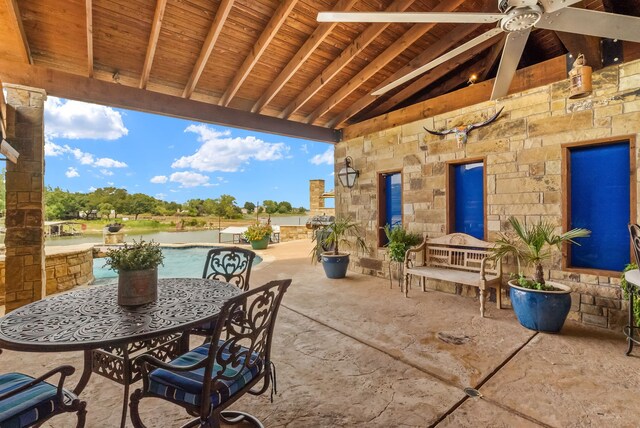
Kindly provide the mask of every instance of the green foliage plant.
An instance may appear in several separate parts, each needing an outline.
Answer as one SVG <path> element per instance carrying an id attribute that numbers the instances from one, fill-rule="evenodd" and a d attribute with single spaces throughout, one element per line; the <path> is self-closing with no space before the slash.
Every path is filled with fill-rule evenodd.
<path id="1" fill-rule="evenodd" d="M 509 222 L 513 230 L 513 234 L 501 234 L 492 250 L 492 258 L 498 260 L 502 259 L 507 256 L 511 256 L 515 258 L 518 268 L 517 281 L 519 286 L 525 288 L 550 291 L 556 288 L 545 284 L 543 267 L 541 263 L 553 257 L 554 250 L 560 251 L 563 243 L 567 243 L 579 245 L 574 239 L 588 236 L 592 233 L 588 229 L 576 228 L 559 235 L 555 233 L 555 226 L 546 220 L 524 227 L 516 217 L 509 217 Z M 523 273 L 522 265 L 534 266 L 534 279 L 527 279 Z"/>
<path id="2" fill-rule="evenodd" d="M 360 225 L 349 218 L 336 217 L 334 221 L 317 230 L 312 239 L 316 244 L 311 252 L 313 262 L 317 260 L 319 255 L 324 251 L 323 247 L 328 248 L 332 248 L 331 253 L 334 255 L 340 255 L 340 246 L 349 248 L 355 245 L 356 251 L 366 252 L 368 248 L 362 235 L 362 231 Z"/>
<path id="3" fill-rule="evenodd" d="M 155 268 L 159 265 L 163 265 L 164 257 L 158 243 L 151 241 L 147 242 L 141 239 L 139 242 L 133 241 L 133 245 L 125 243 L 122 247 L 108 250 L 106 254 L 106 261 L 104 266 L 108 266 L 116 272 L 125 271 L 145 270 Z"/>
<path id="4" fill-rule="evenodd" d="M 621 288 L 623 291 L 623 295 L 624 299 L 629 299 L 629 285 L 625 277 L 625 273 L 631 270 L 638 269 L 638 265 L 635 263 L 631 263 L 626 265 L 621 275 Z M 640 299 L 636 298 L 634 301 L 633 311 L 636 325 L 640 327 Z"/>
<path id="5" fill-rule="evenodd" d="M 244 233 L 244 237 L 249 241 L 259 241 L 270 235 L 273 231 L 272 227 L 268 224 L 255 223 L 257 224 L 250 225 Z"/>
<path id="6" fill-rule="evenodd" d="M 401 225 L 396 225 L 392 227 L 388 224 L 383 228 L 388 241 L 387 246 L 389 254 L 390 260 L 397 262 L 403 262 L 407 250 L 412 247 L 419 244 L 422 239 L 420 235 L 416 233 L 407 232 Z"/>

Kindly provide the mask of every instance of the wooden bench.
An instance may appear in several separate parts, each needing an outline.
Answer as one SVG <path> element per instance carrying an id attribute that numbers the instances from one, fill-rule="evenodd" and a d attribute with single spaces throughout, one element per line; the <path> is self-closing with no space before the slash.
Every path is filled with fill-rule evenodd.
<path id="1" fill-rule="evenodd" d="M 490 251 L 494 244 L 484 241 L 462 233 L 454 233 L 444 236 L 431 239 L 425 238 L 422 244 L 407 251 L 405 255 L 404 266 L 404 293 L 407 298 L 412 275 L 420 276 L 423 292 L 425 288 L 427 278 L 478 287 L 480 291 L 480 313 L 483 318 L 487 286 L 496 288 L 496 299 L 497 307 L 501 309 L 502 266 L 500 261 L 496 262 L 488 259 Z"/>

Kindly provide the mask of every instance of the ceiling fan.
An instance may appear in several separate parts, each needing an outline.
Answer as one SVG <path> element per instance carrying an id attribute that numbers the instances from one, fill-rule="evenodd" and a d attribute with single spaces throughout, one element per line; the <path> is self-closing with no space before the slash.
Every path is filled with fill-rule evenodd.
<path id="1" fill-rule="evenodd" d="M 499 34 L 506 31 L 507 35 L 491 97 L 492 101 L 507 94 L 530 33 L 534 27 L 539 28 L 635 42 L 640 43 L 640 18 L 631 16 L 567 7 L 581 0 L 498 0 L 499 13 L 441 12 L 319 12 L 317 20 L 321 22 L 380 22 L 403 23 L 486 23 L 499 22 L 498 26 L 469 41 L 445 54 L 371 93 L 376 96 L 381 95 Z"/>

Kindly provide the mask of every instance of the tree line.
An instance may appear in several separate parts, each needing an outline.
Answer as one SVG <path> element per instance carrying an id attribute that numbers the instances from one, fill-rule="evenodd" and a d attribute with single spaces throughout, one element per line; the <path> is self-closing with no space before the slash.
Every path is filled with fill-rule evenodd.
<path id="1" fill-rule="evenodd" d="M 137 219 L 140 214 L 146 214 L 166 216 L 173 215 L 204 216 L 218 216 L 226 219 L 241 218 L 243 214 L 242 210 L 237 204 L 235 197 L 225 194 L 217 198 L 197 199 L 191 199 L 182 204 L 175 202 L 167 202 L 142 193 L 130 193 L 125 189 L 113 187 L 106 187 L 97 189 L 89 193 L 71 192 L 58 188 L 46 187 L 45 192 L 45 211 L 47 219 L 108 218 L 116 218 L 120 215 L 130 215 Z M 307 213 L 304 207 L 294 208 L 286 201 L 278 202 L 270 200 L 264 200 L 262 206 L 257 206 L 251 202 L 246 202 L 243 207 L 250 214 L 255 212 L 272 214 Z"/>

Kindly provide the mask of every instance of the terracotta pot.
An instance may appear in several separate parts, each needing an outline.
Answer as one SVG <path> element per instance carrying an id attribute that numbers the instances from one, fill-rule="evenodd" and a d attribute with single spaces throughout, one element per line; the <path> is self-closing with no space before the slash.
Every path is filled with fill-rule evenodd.
<path id="1" fill-rule="evenodd" d="M 158 274 L 157 267 L 152 269 L 132 271 L 120 271 L 118 279 L 118 297 L 117 304 L 124 306 L 134 306 L 143 305 L 157 300 L 157 290 Z"/>

